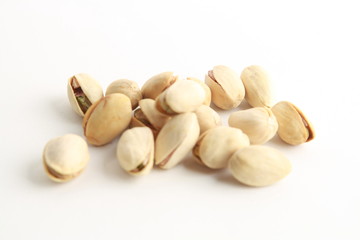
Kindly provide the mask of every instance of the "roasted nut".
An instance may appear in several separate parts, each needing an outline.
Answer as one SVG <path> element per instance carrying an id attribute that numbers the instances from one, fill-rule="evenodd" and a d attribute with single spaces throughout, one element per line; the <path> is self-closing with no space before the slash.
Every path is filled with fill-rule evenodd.
<path id="1" fill-rule="evenodd" d="M 265 107 L 250 108 L 252 109 L 243 110 L 231 113 L 228 120 L 229 126 L 241 129 L 249 138 L 251 144 L 262 144 L 266 142 L 272 138 L 276 133 L 278 129 L 278 124 L 275 116 L 269 108 Z"/>
<path id="2" fill-rule="evenodd" d="M 155 100 L 157 96 L 174 83 L 178 80 L 179 76 L 178 76 L 172 72 L 163 72 L 152 77 L 146 81 L 141 90 L 143 98 L 150 98 Z"/>
<path id="3" fill-rule="evenodd" d="M 245 90 L 242 82 L 239 75 L 235 71 L 228 67 L 220 65 L 218 65 L 208 72 L 205 77 L 205 81 L 211 90 L 211 94 L 213 103 L 218 107 L 226 110 L 234 108 L 240 105 L 241 102 L 244 98 L 245 94 Z"/>
<path id="4" fill-rule="evenodd" d="M 67 92 L 69 101 L 74 111 L 81 116 L 83 116 L 91 105 L 98 100 L 103 97 L 103 92 L 101 87 L 94 78 L 87 74 L 81 73 L 82 74 L 77 74 L 68 79 Z"/>
<path id="5" fill-rule="evenodd" d="M 218 126 L 220 127 L 213 128 L 203 133 L 199 138 L 193 150 L 193 155 L 197 158 L 199 163 L 203 164 L 210 168 L 214 169 L 218 169 L 226 167 L 230 158 L 233 153 L 239 149 L 250 145 L 248 137 L 239 129 L 225 126 Z"/>
<path id="6" fill-rule="evenodd" d="M 291 170 L 291 163 L 282 153 L 275 149 L 265 146 L 257 146 L 255 145 L 253 146 L 246 147 L 239 150 L 233 154 L 229 161 L 229 167 L 232 174 L 238 181 L 246 185 L 258 187 L 270 185 L 280 180 L 289 174 Z"/>
<path id="7" fill-rule="evenodd" d="M 88 147 L 86 143 L 80 136 L 72 134 L 66 134 L 66 135 L 50 140 L 46 145 L 43 152 L 43 163 L 45 170 L 47 174 L 50 179 L 56 182 L 65 182 L 70 180 L 80 175 L 86 166 L 90 158 Z"/>
<path id="8" fill-rule="evenodd" d="M 130 129 L 126 130 L 121 136 L 117 145 L 117 157 L 121 167 L 127 172 L 132 175 L 144 175 L 149 173 L 153 166 L 154 162 L 154 138 L 152 133 L 150 129 L 146 127 L 137 127 Z"/>
<path id="9" fill-rule="evenodd" d="M 138 105 L 138 103 L 142 98 L 141 90 L 136 82 L 126 79 L 121 79 L 113 82 L 109 85 L 106 91 L 106 95 L 108 95 L 114 93 L 121 93 L 125 95 L 130 98 L 132 109 L 135 109 Z"/>
<path id="10" fill-rule="evenodd" d="M 200 129 L 200 134 L 212 128 L 214 128 L 221 125 L 221 119 L 218 113 L 215 111 L 210 107 L 205 105 L 202 105 L 196 109 L 195 113 L 197 117 L 199 123 Z"/>
<path id="11" fill-rule="evenodd" d="M 281 139 L 285 142 L 292 145 L 298 145 L 313 140 L 315 136 L 315 132 L 313 127 L 310 122 L 302 112 L 302 111 L 290 102 L 283 101 L 278 103 L 272 107 L 272 111 L 276 117 L 279 126 L 278 130 L 278 134 Z"/>
<path id="12" fill-rule="evenodd" d="M 200 84 L 203 89 L 204 89 L 205 95 L 205 99 L 203 103 L 205 105 L 210 106 L 211 102 L 211 91 L 209 87 L 202 81 L 196 78 L 192 77 L 187 77 L 186 80 L 189 80 L 194 81 L 199 84 Z"/>
<path id="13" fill-rule="evenodd" d="M 200 130 L 195 113 L 184 113 L 175 116 L 167 122 L 161 130 L 156 140 L 155 145 L 155 164 L 164 169 L 168 169 L 175 166 L 177 164 L 189 153 L 195 144 L 199 135 Z"/>
<path id="14" fill-rule="evenodd" d="M 123 94 L 117 93 L 113 93 L 115 94 L 110 94 L 104 97 L 97 102 L 92 105 L 84 116 L 83 123 L 84 134 L 87 138 L 88 142 L 96 146 L 100 146 L 110 142 L 116 137 L 122 133 L 128 126 L 130 122 L 131 118 L 131 112 L 132 112 L 130 99 Z"/>
<path id="15" fill-rule="evenodd" d="M 162 113 L 156 108 L 156 104 L 155 100 L 151 99 L 144 99 L 139 102 L 139 104 L 141 109 L 146 118 L 155 129 L 160 130 L 166 123 L 170 118 L 168 115 Z"/>

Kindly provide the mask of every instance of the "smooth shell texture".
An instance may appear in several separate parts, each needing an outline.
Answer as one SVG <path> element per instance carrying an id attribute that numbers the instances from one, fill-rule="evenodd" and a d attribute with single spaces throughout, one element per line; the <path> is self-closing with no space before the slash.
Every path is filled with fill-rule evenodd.
<path id="1" fill-rule="evenodd" d="M 220 65 L 213 67 L 213 70 L 208 72 L 205 76 L 205 81 L 211 90 L 212 100 L 215 105 L 220 108 L 226 110 L 234 108 L 240 105 L 241 102 L 244 98 L 245 94 L 245 90 L 242 82 L 239 75 L 235 71 L 228 67 Z"/>
<path id="2" fill-rule="evenodd" d="M 114 93 L 121 93 L 125 95 L 130 99 L 132 107 L 132 109 L 134 109 L 138 106 L 138 102 L 142 99 L 142 94 L 140 89 L 137 83 L 133 81 L 126 79 L 120 79 L 111 83 L 108 87 L 106 91 L 106 95 L 108 95 Z"/>
<path id="3" fill-rule="evenodd" d="M 273 138 L 276 133 L 278 129 L 278 124 L 275 116 L 269 108 L 265 107 L 250 108 L 252 109 L 243 110 L 231 113 L 229 117 L 228 122 L 229 126 L 241 129 L 245 134 L 249 137 L 251 144 L 262 144 Z"/>
<path id="4" fill-rule="evenodd" d="M 146 118 L 155 129 L 160 130 L 166 123 L 170 118 L 168 115 L 162 113 L 156 108 L 156 104 L 155 100 L 151 99 L 142 99 L 139 103 L 141 109 Z"/>
<path id="5" fill-rule="evenodd" d="M 291 164 L 289 160 L 279 151 L 275 149 L 265 146 L 257 146 L 256 145 L 252 146 L 246 147 L 236 152 L 231 158 L 229 162 L 229 167 L 232 174 L 237 180 L 246 185 L 258 187 L 270 185 L 280 180 L 289 174 L 291 170 Z"/>
<path id="6" fill-rule="evenodd" d="M 97 101 L 103 97 L 103 92 L 102 88 L 96 80 L 89 75 L 84 73 L 80 73 L 73 76 L 68 79 L 67 90 L 68 98 L 71 105 L 71 106 L 76 113 L 81 116 L 84 116 L 85 112 L 82 111 L 76 99 L 74 90 L 72 86 L 72 81 L 77 81 L 77 83 L 86 97 L 90 100 L 91 104 Z"/>
<path id="7" fill-rule="evenodd" d="M 202 81 L 196 78 L 192 77 L 187 77 L 186 80 L 189 80 L 194 81 L 199 84 L 200 84 L 203 89 L 204 89 L 205 93 L 205 99 L 203 103 L 205 105 L 210 106 L 211 102 L 211 91 L 209 87 Z"/>
<path id="8" fill-rule="evenodd" d="M 114 93 L 106 96 L 91 106 L 85 115 L 83 121 L 84 134 L 87 138 L 88 142 L 96 146 L 100 146 L 110 142 L 116 137 L 122 133 L 128 126 L 130 122 L 131 118 L 131 112 L 132 112 L 130 99 L 123 94 L 118 93 Z"/>
<path id="9" fill-rule="evenodd" d="M 283 101 L 273 106 L 272 110 L 275 115 L 279 125 L 278 132 L 279 137 L 285 142 L 292 145 L 298 145 L 307 142 L 311 141 L 315 136 L 314 128 L 310 122 L 306 117 L 296 106 L 289 102 Z"/>
<path id="10" fill-rule="evenodd" d="M 43 152 L 43 162 L 45 170 L 50 179 L 57 182 L 63 182 L 68 181 L 79 175 L 83 170 L 86 166 L 90 158 L 87 144 L 80 136 L 72 134 L 66 134 L 66 135 L 50 140 L 45 146 Z"/>
<path id="11" fill-rule="evenodd" d="M 244 69 L 241 75 L 241 78 L 245 88 L 246 92 L 245 98 L 250 105 L 254 107 L 271 107 L 271 90 L 270 85 L 269 78 L 266 72 L 263 68 L 259 66 L 254 65 L 248 67 Z"/>
<path id="12" fill-rule="evenodd" d="M 118 142 L 117 147 L 117 157 L 121 167 L 130 174 L 135 175 L 144 175 L 149 173 L 153 166 L 154 162 L 154 138 L 152 133 L 150 129 L 146 127 L 137 127 L 130 129 L 126 130 L 121 136 Z"/>
<path id="13" fill-rule="evenodd" d="M 205 105 L 202 105 L 196 109 L 195 113 L 197 117 L 199 123 L 200 129 L 200 134 L 210 129 L 221 125 L 221 119 L 218 113 L 215 111 L 210 107 Z"/>
<path id="14" fill-rule="evenodd" d="M 150 98 L 155 100 L 157 96 L 174 83 L 178 80 L 178 76 L 176 75 L 172 72 L 163 72 L 152 77 L 146 81 L 141 90 L 143 98 Z"/>
<path id="15" fill-rule="evenodd" d="M 141 109 L 142 108 L 137 108 L 134 112 L 133 117 L 132 115 L 131 121 L 129 126 L 130 128 L 139 127 L 148 127 L 152 132 L 154 136 L 155 139 L 160 131 L 154 127 L 149 121 Z"/>
<path id="16" fill-rule="evenodd" d="M 200 130 L 196 116 L 194 113 L 183 113 L 176 116 L 169 120 L 160 131 L 155 143 L 155 164 L 164 169 L 168 169 L 175 166 L 177 164 L 189 153 L 195 144 L 198 138 Z"/>
<path id="17" fill-rule="evenodd" d="M 203 133 L 198 140 L 193 150 L 193 155 L 198 158 L 199 162 L 205 165 L 210 168 L 214 169 L 218 169 L 226 167 L 231 156 L 235 152 L 239 149 L 250 145 L 248 137 L 239 129 L 225 126 L 218 126 L 220 127 L 213 128 Z"/>
<path id="18" fill-rule="evenodd" d="M 173 114 L 189 112 L 196 110 L 196 108 L 202 105 L 205 99 L 205 92 L 201 86 L 201 85 L 193 81 L 179 80 L 172 85 L 166 90 L 160 94 L 156 100 L 156 106 L 159 111 L 168 114 Z"/>

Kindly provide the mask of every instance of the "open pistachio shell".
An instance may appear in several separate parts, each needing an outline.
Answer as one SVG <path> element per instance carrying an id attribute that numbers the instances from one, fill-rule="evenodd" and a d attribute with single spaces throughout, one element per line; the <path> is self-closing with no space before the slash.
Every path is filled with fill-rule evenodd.
<path id="1" fill-rule="evenodd" d="M 215 111 L 210 107 L 205 105 L 202 105 L 196 109 L 195 113 L 197 117 L 199 123 L 200 129 L 200 134 L 210 129 L 218 126 L 221 125 L 221 119 L 218 113 Z"/>
<path id="2" fill-rule="evenodd" d="M 84 116 L 83 123 L 84 134 L 87 138 L 88 142 L 96 146 L 100 146 L 106 144 L 110 142 L 116 137 L 120 135 L 128 126 L 130 122 L 131 118 L 131 112 L 132 112 L 130 99 L 123 94 L 117 93 L 113 93 L 115 94 L 110 94 L 104 97 L 97 102 L 92 105 Z"/>
<path id="3" fill-rule="evenodd" d="M 131 129 L 126 130 L 121 136 L 118 142 L 117 147 L 117 157 L 121 167 L 127 172 L 132 175 L 145 175 L 149 173 L 152 168 L 154 164 L 154 138 L 152 133 L 150 129 L 146 127 L 136 127 Z"/>
<path id="4" fill-rule="evenodd" d="M 170 118 L 168 115 L 162 113 L 156 108 L 156 104 L 155 100 L 151 99 L 144 99 L 139 102 L 139 104 L 141 109 L 147 119 L 150 123 L 155 129 L 160 130 L 166 123 Z"/>
<path id="5" fill-rule="evenodd" d="M 209 87 L 202 81 L 196 78 L 192 77 L 187 77 L 186 80 L 189 80 L 194 81 L 199 84 L 200 84 L 203 89 L 204 89 L 205 95 L 205 99 L 203 103 L 205 105 L 210 106 L 211 102 L 211 91 Z"/>
<path id="6" fill-rule="evenodd" d="M 231 113 L 228 120 L 229 126 L 241 129 L 245 134 L 249 137 L 251 144 L 262 144 L 266 142 L 272 138 L 276 133 L 278 129 L 278 124 L 275 116 L 269 108 L 265 107 L 250 108 L 252 109 L 243 110 Z"/>
<path id="7" fill-rule="evenodd" d="M 266 186 L 273 184 L 278 181 L 282 179 L 286 176 L 291 172 L 291 163 L 282 153 L 275 149 L 265 146 L 261 146 L 255 145 L 253 146 L 246 147 L 239 150 L 233 154 L 229 161 L 229 167 L 232 174 L 238 181 L 246 185 L 257 187 Z"/>
<path id="8" fill-rule="evenodd" d="M 199 163 L 203 164 L 210 168 L 215 169 L 225 168 L 232 154 L 239 149 L 250 145 L 248 137 L 239 129 L 225 126 L 218 126 L 207 131 L 202 134 L 199 138 L 193 150 L 193 155 L 197 158 Z"/>
<path id="9" fill-rule="evenodd" d="M 140 89 L 137 83 L 133 81 L 126 79 L 120 79 L 111 83 L 108 87 L 106 91 L 106 95 L 108 95 L 114 93 L 121 93 L 125 95 L 130 99 L 132 107 L 132 109 L 134 109 L 138 106 L 138 102 L 142 99 L 142 94 Z"/>
<path id="10" fill-rule="evenodd" d="M 211 90 L 211 94 L 213 103 L 218 107 L 225 110 L 231 109 L 239 106 L 245 95 L 245 91 L 244 86 L 239 75 L 235 71 L 228 67 L 221 65 L 216 66 L 205 75 L 205 81 Z"/>
<path id="11" fill-rule="evenodd" d="M 98 100 L 103 97 L 103 91 L 101 87 L 96 80 L 89 75 L 84 73 L 80 73 L 73 76 L 68 79 L 67 90 L 68 98 L 72 108 L 78 115 L 83 116 L 91 105 Z"/>
<path id="12" fill-rule="evenodd" d="M 175 82 L 177 81 L 179 77 L 172 72 L 163 72 L 152 77 L 146 81 L 141 90 L 143 98 L 147 98 L 156 99 L 156 97 Z"/>
<path id="13" fill-rule="evenodd" d="M 89 161 L 90 157 L 87 144 L 80 136 L 72 134 L 66 134 L 66 135 L 50 140 L 46 145 L 43 151 L 43 162 L 44 168 L 47 174 L 50 179 L 56 182 L 64 182 L 69 181 L 74 178 L 81 174 L 84 169 Z"/>
<path id="14" fill-rule="evenodd" d="M 160 168 L 167 169 L 171 168 L 178 164 L 191 150 L 195 144 L 199 135 L 200 130 L 196 116 L 194 113 L 184 113 L 175 116 L 167 122 L 164 126 L 160 131 L 155 143 L 155 162 Z"/>
<path id="15" fill-rule="evenodd" d="M 278 132 L 279 137 L 285 142 L 292 145 L 298 145 L 313 140 L 315 136 L 315 132 L 313 126 L 301 110 L 291 103 L 286 101 L 283 101 L 278 103 L 272 107 L 272 111 L 275 115 L 279 125 Z"/>

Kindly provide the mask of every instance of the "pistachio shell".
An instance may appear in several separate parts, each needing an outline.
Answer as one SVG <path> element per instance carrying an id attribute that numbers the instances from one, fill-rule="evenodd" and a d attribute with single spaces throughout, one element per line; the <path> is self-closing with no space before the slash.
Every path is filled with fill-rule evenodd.
<path id="1" fill-rule="evenodd" d="M 249 137 L 251 144 L 262 144 L 266 142 L 272 138 L 276 133 L 278 129 L 278 124 L 275 116 L 269 108 L 265 107 L 250 108 L 252 109 L 243 110 L 231 113 L 228 120 L 229 126 L 241 129 L 245 134 Z"/>
<path id="2" fill-rule="evenodd" d="M 205 77 L 205 81 L 211 90 L 212 98 L 213 103 L 218 107 L 226 110 L 234 108 L 240 105 L 241 102 L 244 98 L 245 94 L 245 90 L 242 82 L 239 75 L 235 71 L 228 67 L 220 65 L 218 65 L 208 72 Z"/>
<path id="3" fill-rule="evenodd" d="M 193 150 L 193 155 L 198 158 L 199 163 L 201 163 L 212 169 L 218 169 L 226 167 L 230 158 L 233 153 L 239 149 L 250 145 L 248 137 L 239 129 L 225 126 L 218 126 L 207 131 L 202 134 L 199 138 Z"/>
<path id="4" fill-rule="evenodd" d="M 47 174 L 50 179 L 56 182 L 65 182 L 70 180 L 78 176 L 83 171 L 87 164 L 90 158 L 88 147 L 86 143 L 80 136 L 72 134 L 66 134 L 66 135 L 50 140 L 46 145 L 43 151 L 43 162 L 44 168 Z"/>
<path id="5" fill-rule="evenodd" d="M 166 90 L 160 94 L 156 100 L 156 106 L 159 111 L 163 113 L 171 115 L 181 113 L 189 112 L 194 111 L 197 107 L 201 106 L 205 99 L 205 93 L 202 87 L 198 83 L 191 81 L 179 80 L 172 85 Z"/>
<path id="6" fill-rule="evenodd" d="M 244 69 L 241 75 L 241 78 L 245 88 L 246 92 L 245 98 L 250 105 L 254 107 L 271 107 L 271 92 L 269 78 L 266 72 L 263 68 L 259 66 L 254 65 L 248 67 Z"/>
<path id="7" fill-rule="evenodd" d="M 120 79 L 111 83 L 108 87 L 106 91 L 106 95 L 108 95 L 114 93 L 121 93 L 125 95 L 130 98 L 132 109 L 134 109 L 138 106 L 138 102 L 142 99 L 142 94 L 140 89 L 137 83 L 133 81 L 126 79 Z"/>
<path id="8" fill-rule="evenodd" d="M 172 72 L 163 72 L 152 77 L 146 81 L 141 90 L 143 98 L 147 98 L 156 99 L 156 97 L 175 82 L 177 81 L 179 77 Z"/>
<path id="9" fill-rule="evenodd" d="M 141 109 L 147 119 L 150 123 L 155 129 L 160 130 L 170 118 L 168 115 L 162 113 L 156 108 L 156 104 L 155 100 L 151 99 L 144 99 L 139 102 L 139 104 Z"/>
<path id="10" fill-rule="evenodd" d="M 134 111 L 134 115 L 133 115 L 129 126 L 130 128 L 139 127 L 146 127 L 150 129 L 152 132 L 155 139 L 160 131 L 154 127 L 149 121 L 148 119 L 143 112 L 141 108 L 139 108 Z"/>
<path id="11" fill-rule="evenodd" d="M 132 112 L 130 99 L 123 94 L 117 93 L 107 95 L 91 106 L 85 115 L 83 121 L 84 134 L 87 138 L 88 142 L 96 146 L 100 146 L 106 144 L 110 142 L 116 137 L 122 133 L 128 126 L 130 122 L 131 118 L 131 112 Z"/>
<path id="12" fill-rule="evenodd" d="M 167 122 L 161 130 L 156 140 L 155 145 L 155 162 L 160 168 L 167 169 L 171 168 L 178 164 L 191 150 L 195 144 L 199 135 L 200 130 L 195 113 L 184 113 L 175 116 Z"/>
<path id="13" fill-rule="evenodd" d="M 278 132 L 279 137 L 285 142 L 292 145 L 298 145 L 313 140 L 315 136 L 315 132 L 313 127 L 310 122 L 302 112 L 302 111 L 290 102 L 282 101 L 273 106 L 272 110 L 275 115 L 279 125 Z"/>
<path id="14" fill-rule="evenodd" d="M 282 153 L 275 149 L 265 146 L 259 146 L 256 145 L 243 148 L 234 153 L 230 159 L 229 163 L 229 167 L 232 174 L 238 181 L 244 184 L 257 187 L 266 186 L 270 185 L 280 180 L 289 174 L 291 170 L 291 163 Z"/>
<path id="15" fill-rule="evenodd" d="M 145 175 L 149 173 L 153 166 L 154 162 L 154 138 L 152 133 L 150 129 L 146 127 L 137 127 L 130 129 L 126 130 L 121 136 L 118 142 L 117 147 L 117 157 L 121 167 L 131 175 Z"/>
<path id="16" fill-rule="evenodd" d="M 199 123 L 200 129 L 200 134 L 210 129 L 221 125 L 221 119 L 218 113 L 215 111 L 210 107 L 205 105 L 202 105 L 196 109 L 195 113 L 197 117 Z"/>
<path id="17" fill-rule="evenodd" d="M 211 102 L 211 91 L 209 87 L 202 81 L 196 78 L 192 77 L 188 77 L 185 79 L 189 80 L 194 81 L 199 84 L 200 84 L 203 89 L 204 89 L 205 93 L 205 99 L 203 103 L 205 105 L 210 106 Z"/>

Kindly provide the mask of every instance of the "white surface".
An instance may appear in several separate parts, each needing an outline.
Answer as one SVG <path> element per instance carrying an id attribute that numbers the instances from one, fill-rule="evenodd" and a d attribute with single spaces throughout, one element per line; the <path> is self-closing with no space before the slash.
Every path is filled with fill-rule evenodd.
<path id="1" fill-rule="evenodd" d="M 0 228 L 0 239 L 257 239 L 360 239 L 360 218 L 359 95 L 360 17 L 356 1 L 115 1 L 19 1 L 1 0 L 0 5 L 0 69 L 1 93 Z M 237 183 L 226 171 L 210 171 L 189 160 L 169 171 L 154 170 L 147 177 L 137 178 L 129 176 L 121 170 L 115 156 L 116 141 L 102 148 L 91 147 L 91 160 L 84 174 L 68 184 L 56 184 L 47 179 L 42 168 L 41 156 L 44 145 L 51 138 L 68 133 L 82 134 L 81 120 L 70 108 L 66 93 L 66 79 L 75 73 L 86 72 L 97 78 L 104 88 L 114 80 L 125 77 L 141 84 L 152 75 L 170 70 L 203 79 L 205 73 L 216 64 L 228 65 L 239 72 L 249 64 L 263 65 L 272 76 L 276 101 L 287 100 L 294 102 L 306 113 L 316 127 L 317 137 L 313 142 L 295 147 L 288 146 L 276 139 L 267 144 L 283 151 L 293 163 L 293 172 L 283 181 L 267 188 L 248 188 Z"/>

